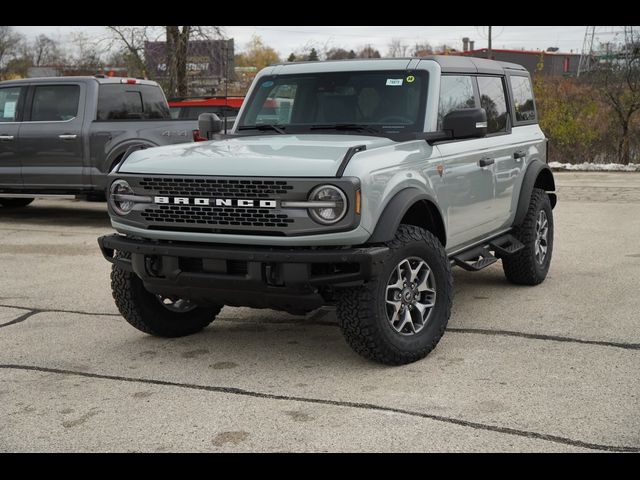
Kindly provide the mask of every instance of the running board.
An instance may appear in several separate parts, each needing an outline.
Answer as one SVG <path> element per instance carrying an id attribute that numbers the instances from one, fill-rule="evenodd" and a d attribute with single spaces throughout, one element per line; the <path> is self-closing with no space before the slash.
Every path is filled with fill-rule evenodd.
<path id="1" fill-rule="evenodd" d="M 451 257 L 451 261 L 455 264 L 468 271 L 479 271 L 495 263 L 500 259 L 511 255 L 523 249 L 524 245 L 518 240 L 510 234 L 506 234 L 493 239 L 488 242 L 458 253 Z"/>

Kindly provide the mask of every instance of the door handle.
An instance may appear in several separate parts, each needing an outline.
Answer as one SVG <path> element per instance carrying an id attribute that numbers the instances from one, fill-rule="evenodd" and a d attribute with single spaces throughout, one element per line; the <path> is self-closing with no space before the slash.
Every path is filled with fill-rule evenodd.
<path id="1" fill-rule="evenodd" d="M 523 150 L 519 150 L 515 152 L 514 153 L 513 155 L 514 159 L 518 160 L 527 156 L 527 152 Z"/>
<path id="2" fill-rule="evenodd" d="M 14 136 L 12 135 L 0 135 L 0 141 L 10 141 L 14 140 Z"/>
<path id="3" fill-rule="evenodd" d="M 480 167 L 486 167 L 491 165 L 495 163 L 495 159 L 487 157 L 480 159 L 479 162 L 478 161 Z"/>
<path id="4" fill-rule="evenodd" d="M 59 138 L 63 140 L 72 140 L 77 139 L 78 135 L 74 134 L 63 134 L 59 135 Z"/>

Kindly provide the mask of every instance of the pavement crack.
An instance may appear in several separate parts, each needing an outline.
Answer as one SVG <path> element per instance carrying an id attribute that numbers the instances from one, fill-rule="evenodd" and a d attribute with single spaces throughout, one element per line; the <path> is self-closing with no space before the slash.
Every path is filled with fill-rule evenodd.
<path id="1" fill-rule="evenodd" d="M 304 397 L 273 394 L 232 387 L 213 386 L 175 382 L 163 380 L 119 376 L 35 366 L 31 365 L 5 364 L 0 364 L 0 369 L 28 371 L 78 376 L 106 380 L 181 388 L 265 399 L 327 405 L 364 410 L 396 413 L 474 429 L 494 432 L 594 450 L 613 452 L 627 452 L 636 453 L 640 452 L 640 446 L 624 446 L 600 444 L 554 435 L 469 421 L 462 419 L 367 403 L 333 400 L 309 397 Z"/>
<path id="2" fill-rule="evenodd" d="M 0 323 L 0 328 L 20 323 L 26 320 L 32 316 L 36 314 L 42 312 L 39 310 L 31 310 L 26 312 L 18 317 L 8 322 L 1 324 Z"/>
<path id="3" fill-rule="evenodd" d="M 456 333 L 496 336 L 517 337 L 535 340 L 582 344 L 618 348 L 628 350 L 640 350 L 640 343 L 628 343 L 608 341 L 592 340 L 561 336 L 539 334 L 516 331 L 492 329 L 468 328 L 448 327 L 445 331 Z M 339 326 L 336 322 L 326 321 L 313 321 L 313 315 L 309 321 L 305 320 L 291 321 L 263 321 L 257 323 L 262 323 L 278 325 L 290 324 L 301 325 L 314 325 L 338 327 Z M 220 318 L 219 321 L 238 323 L 251 323 L 251 320 L 246 320 L 236 317 Z"/>
<path id="4" fill-rule="evenodd" d="M 626 343 L 607 341 L 591 340 L 551 335 L 538 334 L 505 330 L 480 329 L 470 328 L 459 328 L 453 327 L 446 330 L 455 333 L 477 334 L 482 335 L 498 336 L 517 337 L 538 340 L 559 342 L 583 344 L 619 348 L 629 350 L 640 350 L 640 343 Z"/>
<path id="5" fill-rule="evenodd" d="M 110 313 L 92 312 L 76 310 L 56 309 L 47 309 L 33 308 L 11 305 L 0 304 L 0 307 L 19 309 L 31 311 L 20 317 L 7 323 L 0 325 L 0 328 L 6 326 L 21 322 L 33 315 L 41 313 L 65 313 L 85 315 L 106 316 L 110 316 L 119 317 L 122 315 L 118 313 Z"/>
<path id="6" fill-rule="evenodd" d="M 495 336 L 516 337 L 534 340 L 591 345 L 631 350 L 640 350 L 640 343 L 627 343 L 610 341 L 592 340 L 561 336 L 530 333 L 517 331 L 490 329 L 447 327 L 446 332 Z M 90 312 L 77 310 L 55 309 L 33 309 L 21 306 L 0 304 L 0 307 L 28 310 L 30 311 L 16 319 L 4 324 L 0 324 L 0 328 L 22 322 L 33 315 L 41 313 L 65 313 L 85 315 L 106 316 L 121 317 L 119 313 Z M 313 315 L 308 319 L 285 321 L 266 321 L 256 322 L 235 317 L 220 318 L 218 321 L 234 323 L 257 323 L 279 325 L 293 324 L 298 325 L 313 325 L 338 327 L 337 322 L 317 320 L 313 319 L 322 317 L 325 315 Z"/>

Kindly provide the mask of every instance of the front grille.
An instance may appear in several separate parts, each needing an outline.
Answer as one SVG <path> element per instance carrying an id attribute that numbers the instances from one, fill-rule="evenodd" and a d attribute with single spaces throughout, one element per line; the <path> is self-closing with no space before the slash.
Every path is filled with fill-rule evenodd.
<path id="1" fill-rule="evenodd" d="M 231 198 L 271 198 L 275 195 L 285 195 L 294 188 L 287 181 L 273 180 L 248 180 L 224 179 L 178 178 L 165 177 L 159 178 L 145 177 L 138 183 L 143 190 L 161 195 Z"/>
<path id="2" fill-rule="evenodd" d="M 141 214 L 144 219 L 151 223 L 168 223 L 215 226 L 273 227 L 285 228 L 295 221 L 284 213 L 274 213 L 271 209 L 228 207 L 221 207 L 186 205 L 158 205 L 154 208 L 145 210 Z"/>

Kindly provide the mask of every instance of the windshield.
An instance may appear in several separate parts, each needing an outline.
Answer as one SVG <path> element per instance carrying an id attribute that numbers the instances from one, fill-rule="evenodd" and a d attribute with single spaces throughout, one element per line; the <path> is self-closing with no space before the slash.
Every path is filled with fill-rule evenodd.
<path id="1" fill-rule="evenodd" d="M 363 71 L 359 72 L 340 72 L 271 76 L 261 78 L 251 94 L 239 124 L 238 130 L 258 130 L 264 133 L 277 134 L 278 130 L 265 126 L 276 125 L 286 133 L 304 133 L 343 132 L 382 135 L 423 131 L 426 98 L 427 72 L 389 71 L 376 72 Z"/>

